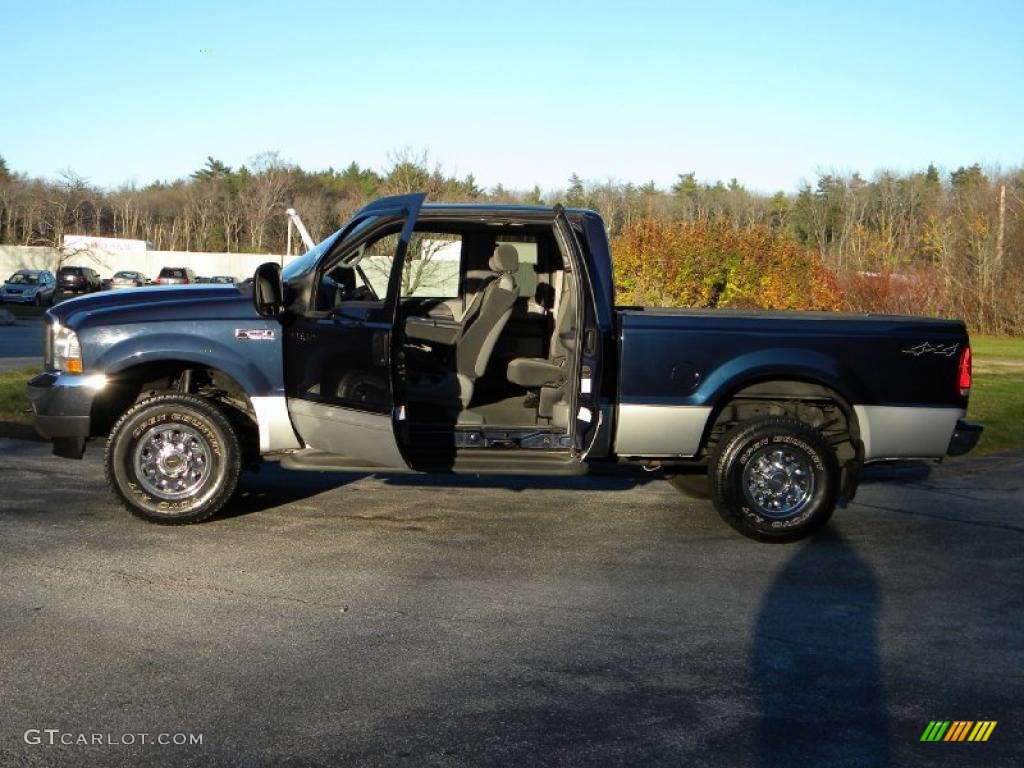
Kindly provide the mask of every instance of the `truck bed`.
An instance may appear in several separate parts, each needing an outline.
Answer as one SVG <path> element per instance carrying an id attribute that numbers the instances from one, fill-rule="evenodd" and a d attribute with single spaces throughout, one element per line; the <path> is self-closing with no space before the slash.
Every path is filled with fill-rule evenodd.
<path id="1" fill-rule="evenodd" d="M 807 378 L 812 381 L 824 376 L 827 382 L 852 403 L 871 405 L 898 405 L 966 407 L 956 385 L 960 353 L 967 342 L 967 330 L 961 321 L 888 315 L 809 312 L 641 308 L 618 308 L 621 363 L 619 390 L 621 402 L 663 402 L 684 405 L 701 405 L 711 402 L 735 380 L 757 377 Z"/>

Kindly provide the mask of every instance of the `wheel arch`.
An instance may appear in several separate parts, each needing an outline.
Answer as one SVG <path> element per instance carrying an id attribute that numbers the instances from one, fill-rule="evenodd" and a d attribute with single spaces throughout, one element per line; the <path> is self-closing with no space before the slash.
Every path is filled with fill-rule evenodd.
<path id="1" fill-rule="evenodd" d="M 814 421 L 801 417 L 801 404 L 831 405 L 840 410 L 844 419 L 840 432 L 833 434 L 833 438 L 846 436 L 854 454 L 845 458 L 844 463 L 858 459 L 862 454 L 859 424 L 853 401 L 848 393 L 826 378 L 806 373 L 786 374 L 764 371 L 744 378 L 737 378 L 721 391 L 705 425 L 701 440 L 701 451 L 707 453 L 716 436 L 730 425 L 738 403 L 762 402 L 765 409 L 764 415 L 781 414 L 790 415 L 817 427 Z"/>
<path id="2" fill-rule="evenodd" d="M 92 434 L 105 436 L 121 414 L 135 403 L 153 394 L 176 391 L 198 395 L 218 402 L 228 413 L 239 432 L 247 453 L 254 457 L 271 449 L 300 447 L 289 420 L 283 397 L 261 397 L 252 393 L 232 370 L 210 364 L 209 360 L 175 356 L 133 361 L 107 373 L 107 384 L 102 394 L 95 399 L 91 416 Z M 282 424 L 282 412 L 286 423 Z"/>

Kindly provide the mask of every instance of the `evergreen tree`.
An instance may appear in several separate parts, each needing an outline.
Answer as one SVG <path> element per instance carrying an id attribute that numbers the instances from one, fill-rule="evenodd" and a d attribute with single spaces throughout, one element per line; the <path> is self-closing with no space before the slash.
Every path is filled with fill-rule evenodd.
<path id="1" fill-rule="evenodd" d="M 198 180 L 214 180 L 226 178 L 232 174 L 232 168 L 208 155 L 207 161 L 204 167 L 192 173 L 191 178 Z"/>

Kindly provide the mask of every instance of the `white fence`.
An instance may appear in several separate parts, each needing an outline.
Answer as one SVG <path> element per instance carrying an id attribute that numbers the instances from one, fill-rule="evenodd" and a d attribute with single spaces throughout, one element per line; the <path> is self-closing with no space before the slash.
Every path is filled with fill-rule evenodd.
<path id="1" fill-rule="evenodd" d="M 0 281 L 19 269 L 47 269 L 56 273 L 58 266 L 80 266 L 93 268 L 104 278 L 110 278 L 116 271 L 127 270 L 139 271 L 152 279 L 156 278 L 163 267 L 190 267 L 200 276 L 230 275 L 240 280 L 251 276 L 260 264 L 270 261 L 281 263 L 281 255 L 263 254 L 220 253 L 140 250 L 128 251 L 115 251 L 96 249 L 78 251 L 62 256 L 58 249 L 45 247 L 0 245 Z"/>
<path id="2" fill-rule="evenodd" d="M 208 277 L 226 275 L 241 280 L 251 276 L 259 265 L 269 261 L 281 263 L 282 257 L 278 255 L 165 251 L 110 251 L 93 249 L 75 252 L 62 258 L 59 249 L 44 247 L 0 245 L 0 283 L 19 269 L 44 269 L 56 273 L 59 266 L 81 266 L 94 268 L 102 278 L 110 278 L 115 272 L 125 270 L 139 271 L 151 279 L 155 279 L 163 267 L 190 267 L 199 276 Z M 411 266 L 414 279 L 407 281 L 414 286 L 413 295 L 445 297 L 458 296 L 459 261 L 435 260 L 414 262 Z M 371 256 L 364 259 L 363 267 L 374 288 L 381 293 L 385 292 L 392 259 L 385 257 Z"/>

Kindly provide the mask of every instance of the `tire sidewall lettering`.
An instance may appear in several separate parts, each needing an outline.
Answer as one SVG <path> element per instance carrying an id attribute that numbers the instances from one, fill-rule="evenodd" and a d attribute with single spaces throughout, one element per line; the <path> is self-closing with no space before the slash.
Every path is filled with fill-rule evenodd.
<path id="1" fill-rule="evenodd" d="M 121 431 L 120 438 L 115 446 L 113 457 L 122 494 L 134 504 L 153 516 L 182 517 L 202 508 L 221 492 L 224 482 L 222 467 L 230 460 L 220 430 L 224 428 L 211 422 L 200 412 L 188 412 L 179 405 L 152 403 L 156 412 L 144 410 Z M 191 497 L 180 499 L 163 499 L 152 495 L 139 484 L 133 458 L 136 446 L 145 433 L 154 427 L 163 425 L 172 430 L 176 424 L 187 426 L 196 431 L 206 443 L 210 453 L 211 472 L 205 483 Z"/>
<path id="2" fill-rule="evenodd" d="M 832 448 L 822 434 L 815 433 L 816 440 L 810 439 L 814 426 L 786 417 L 765 417 L 754 422 L 738 425 L 714 458 L 715 473 L 712 484 L 713 500 L 719 512 L 728 523 L 745 535 L 762 540 L 790 541 L 803 537 L 802 530 L 813 531 L 826 521 L 835 507 L 839 469 Z M 743 471 L 756 453 L 765 447 L 778 445 L 797 452 L 805 458 L 815 479 L 815 489 L 807 504 L 791 517 L 779 520 L 766 515 L 748 499 L 743 486 Z"/>

